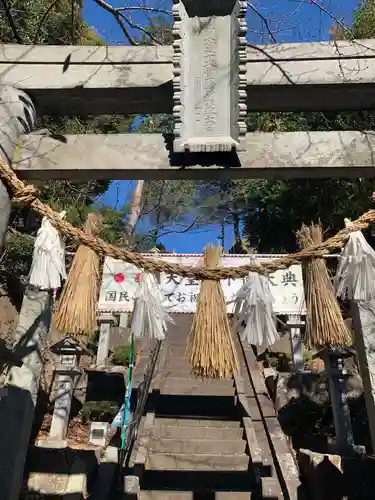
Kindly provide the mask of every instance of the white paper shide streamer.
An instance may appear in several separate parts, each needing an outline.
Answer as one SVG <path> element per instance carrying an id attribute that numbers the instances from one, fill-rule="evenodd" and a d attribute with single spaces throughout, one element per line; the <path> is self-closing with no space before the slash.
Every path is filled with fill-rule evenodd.
<path id="1" fill-rule="evenodd" d="M 276 329 L 273 318 L 273 299 L 267 277 L 251 271 L 245 282 L 236 295 L 234 317 L 234 328 L 238 331 L 242 330 L 241 337 L 243 341 L 258 348 L 260 353 L 264 352 L 269 346 L 273 344 L 279 339 L 279 335 Z"/>
<path id="2" fill-rule="evenodd" d="M 366 301 L 375 299 L 375 251 L 367 242 L 361 231 L 359 230 L 351 233 L 347 244 L 342 252 L 337 272 L 334 280 L 334 284 L 337 296 L 343 299 L 356 300 L 362 300 Z M 345 227 L 353 225 L 349 219 L 345 219 Z"/>
<path id="3" fill-rule="evenodd" d="M 159 287 L 154 275 L 143 271 L 140 284 L 136 294 L 134 309 L 132 319 L 131 332 L 136 338 L 146 336 L 152 339 L 161 340 L 165 339 L 165 332 L 167 328 L 167 322 L 173 322 L 163 305 L 164 296 Z"/>
<path id="4" fill-rule="evenodd" d="M 44 290 L 58 290 L 61 286 L 61 281 L 66 279 L 65 254 L 65 244 L 58 230 L 54 228 L 47 218 L 43 217 L 40 229 L 38 231 L 34 246 L 33 257 L 32 263 L 29 275 L 29 284 Z M 59 214 L 61 218 L 65 218 L 66 212 L 64 211 Z"/>

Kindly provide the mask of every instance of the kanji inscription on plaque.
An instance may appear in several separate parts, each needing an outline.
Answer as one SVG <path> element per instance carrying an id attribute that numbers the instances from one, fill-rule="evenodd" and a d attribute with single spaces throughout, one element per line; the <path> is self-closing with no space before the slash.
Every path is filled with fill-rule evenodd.
<path id="1" fill-rule="evenodd" d="M 174 0 L 173 12 L 174 18 L 174 105 L 175 129 L 174 152 L 225 152 L 244 149 L 244 141 L 246 134 L 246 19 L 246 2 L 237 0 Z"/>

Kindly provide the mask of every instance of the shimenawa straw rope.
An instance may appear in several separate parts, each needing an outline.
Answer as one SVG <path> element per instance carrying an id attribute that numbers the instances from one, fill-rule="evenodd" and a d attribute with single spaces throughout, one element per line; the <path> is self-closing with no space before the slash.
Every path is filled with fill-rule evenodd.
<path id="1" fill-rule="evenodd" d="M 212 268 L 184 266 L 157 259 L 146 258 L 139 254 L 110 244 L 97 237 L 85 234 L 82 230 L 74 227 L 66 221 L 61 219 L 58 214 L 38 199 L 38 190 L 32 185 L 28 185 L 18 178 L 15 173 L 4 160 L 0 160 L 0 177 L 13 192 L 13 201 L 27 205 L 39 214 L 48 218 L 53 226 L 61 232 L 102 255 L 107 255 L 115 259 L 130 263 L 149 272 L 163 272 L 201 280 L 205 279 L 218 280 L 231 278 L 235 279 L 247 276 L 250 271 L 262 274 L 268 274 L 280 269 L 285 269 L 294 264 L 298 264 L 305 260 L 321 257 L 344 246 L 351 232 L 367 228 L 370 224 L 375 223 L 375 210 L 370 210 L 353 222 L 353 226 L 342 229 L 334 236 L 321 243 L 295 253 L 261 264 L 248 264 L 238 267 Z"/>

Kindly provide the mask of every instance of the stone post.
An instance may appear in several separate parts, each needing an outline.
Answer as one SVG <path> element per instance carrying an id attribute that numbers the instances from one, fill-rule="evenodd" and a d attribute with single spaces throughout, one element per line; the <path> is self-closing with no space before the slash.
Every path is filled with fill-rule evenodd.
<path id="1" fill-rule="evenodd" d="M 289 330 L 291 347 L 293 370 L 299 372 L 303 371 L 304 367 L 303 352 L 303 347 L 301 337 L 301 327 L 305 324 L 302 320 L 300 315 L 288 315 L 287 326 L 288 324 Z"/>
<path id="2" fill-rule="evenodd" d="M 25 347 L 23 366 L 11 368 L 7 385 L 7 397 L 0 400 L 0 428 L 4 430 L 0 434 L 0 498 L 4 500 L 18 500 L 23 478 L 23 471 L 32 425 L 34 408 L 36 401 L 41 370 L 40 349 L 39 343 L 49 330 L 51 295 L 47 292 L 40 292 L 32 290 L 24 298 L 20 315 L 17 334 L 20 339 L 17 349 L 18 353 Z M 35 128 L 36 114 L 34 106 L 30 98 L 23 92 L 11 87 L 0 85 L 0 158 L 11 164 L 21 135 L 30 132 Z M 0 179 L 0 252 L 4 249 L 5 239 L 11 208 L 11 204 L 8 189 Z"/>
<path id="3" fill-rule="evenodd" d="M 6 386 L 8 393 L 7 397 L 0 400 L 0 426 L 3 430 L 0 434 L 0 498 L 6 500 L 18 500 L 23 477 L 23 472 L 32 426 L 39 385 L 43 364 L 42 354 L 44 341 L 49 331 L 51 322 L 52 302 L 51 292 L 29 288 L 24 295 L 17 332 L 18 342 L 15 348 L 15 352 L 23 362 L 21 366 L 12 366 L 7 377 Z"/>
<path id="4" fill-rule="evenodd" d="M 347 395 L 345 384 L 346 375 L 344 367 L 344 358 L 349 357 L 353 355 L 353 351 L 348 349 L 338 348 L 325 349 L 318 354 L 324 361 L 326 374 L 328 375 L 329 385 L 329 391 L 335 429 L 337 453 L 346 456 L 353 454 L 355 447 L 351 421 Z"/>
<path id="5" fill-rule="evenodd" d="M 353 301 L 351 303 L 351 313 L 353 322 L 355 346 L 359 365 L 360 372 L 363 384 L 365 401 L 373 451 L 375 453 L 375 300 L 365 301 Z"/>
<path id="6" fill-rule="evenodd" d="M 111 314 L 106 314 L 102 313 L 99 318 L 100 332 L 98 347 L 96 365 L 98 366 L 102 366 L 107 364 L 108 355 L 109 351 L 110 341 L 112 327 L 116 325 L 116 318 Z"/>
<path id="7" fill-rule="evenodd" d="M 132 313 L 122 313 L 120 314 L 119 327 L 124 329 L 129 328 L 129 321 L 131 314 Z"/>
<path id="8" fill-rule="evenodd" d="M 53 416 L 49 435 L 52 440 L 57 441 L 63 441 L 66 439 L 67 435 L 71 406 L 75 384 L 75 380 L 81 373 L 78 367 L 65 367 L 61 364 L 56 371 L 56 393 Z"/>

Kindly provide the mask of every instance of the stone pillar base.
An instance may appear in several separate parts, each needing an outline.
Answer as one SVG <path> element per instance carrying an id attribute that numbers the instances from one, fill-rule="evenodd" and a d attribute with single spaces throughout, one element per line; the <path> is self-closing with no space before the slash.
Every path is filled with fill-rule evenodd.
<path id="1" fill-rule="evenodd" d="M 370 456 L 360 455 L 353 457 L 344 457 L 337 455 L 323 454 L 304 449 L 300 449 L 297 456 L 302 479 L 311 500 L 342 500 L 345 498 L 351 499 L 372 500 L 374 497 L 374 485 L 373 478 L 375 474 L 375 458 Z"/>

